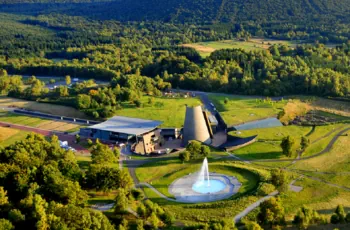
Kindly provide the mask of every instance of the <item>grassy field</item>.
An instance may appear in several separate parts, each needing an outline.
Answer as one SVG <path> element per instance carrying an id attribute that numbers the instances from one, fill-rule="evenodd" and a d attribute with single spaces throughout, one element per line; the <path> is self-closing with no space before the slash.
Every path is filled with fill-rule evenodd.
<path id="1" fill-rule="evenodd" d="M 30 133 L 28 132 L 22 131 L 14 129 L 2 127 L 0 127 L 0 146 L 4 147 L 16 143 L 14 142 L 22 140 Z"/>
<path id="2" fill-rule="evenodd" d="M 174 98 L 154 97 L 154 102 L 151 104 L 148 103 L 149 97 L 145 96 L 141 98 L 142 103 L 142 107 L 138 109 L 135 105 L 128 103 L 122 103 L 123 109 L 117 111 L 116 115 L 132 117 L 140 118 L 145 119 L 158 120 L 164 122 L 160 127 L 182 127 L 184 122 L 185 116 L 186 105 L 191 106 L 198 105 L 202 104 L 198 98 Z"/>
<path id="3" fill-rule="evenodd" d="M 259 180 L 259 176 L 256 174 L 244 168 L 239 168 L 243 164 L 233 162 L 211 159 L 209 162 L 209 167 L 211 172 L 223 173 L 227 175 L 236 176 L 242 184 L 242 186 L 238 193 L 232 197 L 226 200 L 208 203 L 198 204 L 184 204 L 168 201 L 160 197 L 150 189 L 144 186 L 145 193 L 148 198 L 162 206 L 165 209 L 171 211 L 175 215 L 177 220 L 189 225 L 216 219 L 231 218 L 243 210 L 245 207 L 259 199 L 259 196 L 249 195 L 256 190 Z M 148 163 L 136 169 L 136 173 L 140 181 L 149 183 L 166 196 L 172 197 L 168 190 L 168 186 L 175 180 L 180 177 L 199 170 L 202 160 L 192 162 L 183 164 L 176 158 L 168 158 L 158 159 L 153 162 Z"/>
<path id="4" fill-rule="evenodd" d="M 75 130 L 80 127 L 80 125 L 64 122 L 57 121 L 34 117 L 26 116 L 14 113 L 4 111 L 0 111 L 0 121 L 14 124 L 23 125 L 31 127 L 34 127 L 46 130 L 52 130 L 66 132 L 70 132 L 71 130 Z"/>
<path id="5" fill-rule="evenodd" d="M 33 101 L 29 101 L 12 98 L 3 96 L 0 96 L 0 108 L 3 107 L 9 107 L 9 106 L 13 107 L 24 108 L 30 110 L 51 114 L 62 116 L 74 117 L 79 118 L 87 118 L 87 117 L 84 113 L 79 111 L 74 108 L 71 107 L 52 104 L 44 103 L 40 103 Z"/>
<path id="6" fill-rule="evenodd" d="M 350 172 L 350 136 L 340 136 L 331 150 L 331 151 L 318 157 L 298 162 L 290 168 L 296 169 L 307 170 L 317 172 L 315 171 L 328 172 Z"/>
<path id="7" fill-rule="evenodd" d="M 333 213 L 335 209 L 338 204 L 343 204 L 349 212 L 350 202 L 350 192 L 344 191 L 340 189 L 327 185 L 323 183 L 305 178 L 303 180 L 297 181 L 295 185 L 304 187 L 302 191 L 298 193 L 288 191 L 282 198 L 288 219 L 291 220 L 292 217 L 301 206 L 305 205 L 314 209 L 318 211 L 323 214 L 325 214 L 329 217 Z"/>
<path id="8" fill-rule="evenodd" d="M 273 102 L 264 101 L 264 99 L 256 99 L 251 97 L 237 96 L 221 96 L 210 94 L 209 97 L 217 109 L 220 113 L 227 124 L 228 125 L 237 125 L 246 122 L 266 118 L 274 116 L 277 116 L 278 112 L 282 110 L 283 107 L 287 101 Z M 225 103 L 225 98 L 227 98 L 229 102 Z"/>
<path id="9" fill-rule="evenodd" d="M 232 49 L 234 48 L 239 49 L 239 48 L 243 49 L 247 51 L 258 50 L 268 49 L 271 45 L 278 44 L 284 44 L 295 48 L 298 43 L 297 42 L 278 40 L 266 39 L 254 38 L 253 38 L 248 41 L 230 40 L 216 41 L 202 42 L 190 44 L 185 44 L 182 46 L 195 48 L 200 54 L 200 55 L 204 57 L 208 56 L 213 52 L 216 50 L 225 49 Z"/>

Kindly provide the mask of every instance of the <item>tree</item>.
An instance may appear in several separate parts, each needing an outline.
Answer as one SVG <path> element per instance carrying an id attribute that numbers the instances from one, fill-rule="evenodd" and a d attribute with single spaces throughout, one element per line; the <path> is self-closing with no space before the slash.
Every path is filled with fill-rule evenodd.
<path id="1" fill-rule="evenodd" d="M 136 221 L 137 227 L 136 225 L 136 230 L 144 230 L 144 221 L 142 220 L 138 220 Z"/>
<path id="2" fill-rule="evenodd" d="M 76 98 L 76 106 L 80 109 L 86 109 L 90 108 L 91 104 L 91 96 L 84 94 L 79 94 Z"/>
<path id="3" fill-rule="evenodd" d="M 132 102 L 137 106 L 135 107 L 140 108 L 142 106 L 142 102 L 138 99 L 136 99 Z"/>
<path id="4" fill-rule="evenodd" d="M 304 136 L 301 138 L 301 142 L 300 145 L 302 150 L 305 150 L 309 145 L 310 144 L 310 140 Z"/>
<path id="5" fill-rule="evenodd" d="M 59 86 L 57 90 L 58 90 L 60 98 L 61 97 L 65 97 L 69 96 L 69 94 L 68 87 L 66 86 Z"/>
<path id="6" fill-rule="evenodd" d="M 65 76 L 65 81 L 66 85 L 70 85 L 71 83 L 71 77 L 68 75 Z"/>
<path id="7" fill-rule="evenodd" d="M 120 157 L 120 150 L 116 147 L 114 147 L 113 150 L 114 155 L 118 160 Z"/>
<path id="8" fill-rule="evenodd" d="M 99 142 L 96 142 L 96 144 L 92 146 L 91 151 L 91 156 L 93 164 L 97 164 L 106 163 L 108 164 L 117 162 L 118 160 L 114 153 L 109 147 L 108 145 L 105 145 Z"/>
<path id="9" fill-rule="evenodd" d="M 331 223 L 335 224 L 342 223 L 342 224 L 346 222 L 346 215 L 343 205 L 338 205 L 336 209 L 334 214 L 332 215 L 331 219 Z"/>
<path id="10" fill-rule="evenodd" d="M 16 223 L 25 221 L 25 215 L 21 213 L 22 212 L 18 209 L 14 209 L 10 210 L 10 211 L 8 215 L 8 219 L 12 222 L 16 224 Z"/>
<path id="11" fill-rule="evenodd" d="M 291 157 L 292 155 L 292 150 L 294 143 L 294 139 L 293 141 L 292 137 L 288 136 L 282 139 L 281 147 L 284 155 L 288 156 L 286 157 Z"/>
<path id="12" fill-rule="evenodd" d="M 188 151 L 183 151 L 185 152 L 181 152 L 179 155 L 179 158 L 183 163 L 189 161 L 190 159 L 190 152 Z"/>
<path id="13" fill-rule="evenodd" d="M 171 227 L 173 224 L 175 220 L 175 218 L 173 214 L 174 213 L 168 212 L 170 211 L 166 211 L 161 215 L 161 219 L 163 222 L 167 227 Z"/>
<path id="14" fill-rule="evenodd" d="M 149 97 L 148 99 L 148 103 L 149 105 L 153 105 L 154 103 L 154 97 Z"/>
<path id="15" fill-rule="evenodd" d="M 9 203 L 8 201 L 7 192 L 8 191 L 4 190 L 4 187 L 0 187 L 0 206 L 3 206 L 8 204 Z"/>
<path id="16" fill-rule="evenodd" d="M 80 135 L 78 134 L 75 135 L 76 143 L 79 143 L 81 139 Z"/>
<path id="17" fill-rule="evenodd" d="M 346 216 L 346 222 L 349 223 L 350 223 L 350 212 L 348 212 Z"/>
<path id="18" fill-rule="evenodd" d="M 160 221 L 155 212 L 152 212 L 150 216 L 147 220 L 150 224 L 152 229 L 158 229 L 160 222 Z"/>
<path id="19" fill-rule="evenodd" d="M 119 183 L 121 175 L 121 174 L 120 170 L 110 166 L 102 164 L 90 164 L 89 169 L 86 175 L 86 187 L 95 189 L 98 191 L 105 191 L 105 192 L 109 191 L 113 189 L 116 189 L 121 187 Z"/>
<path id="20" fill-rule="evenodd" d="M 257 217 L 258 221 L 259 224 L 262 225 L 267 224 L 265 225 L 270 225 L 271 227 L 277 225 L 284 225 L 285 223 L 284 209 L 281 202 L 279 198 L 278 198 L 273 197 L 268 200 L 260 204 L 260 211 Z"/>
<path id="21" fill-rule="evenodd" d="M 89 148 L 93 146 L 93 142 L 90 138 L 89 140 L 88 138 L 87 143 L 89 147 Z"/>
<path id="22" fill-rule="evenodd" d="M 123 188 L 119 188 L 117 191 L 117 194 L 115 200 L 114 213 L 121 213 L 125 212 L 128 206 L 128 201 L 126 192 Z"/>
<path id="23" fill-rule="evenodd" d="M 263 230 L 258 223 L 251 221 L 247 221 L 249 222 L 245 223 L 246 230 Z"/>
<path id="24" fill-rule="evenodd" d="M 201 147 L 200 153 L 204 158 L 209 156 L 210 154 L 210 150 L 209 146 L 203 145 Z"/>
<path id="25" fill-rule="evenodd" d="M 327 219 L 323 216 L 319 215 L 316 211 L 311 209 L 304 206 L 301 208 L 300 208 L 294 218 L 293 223 L 295 225 L 300 229 L 302 230 L 306 230 L 310 224 L 325 224 L 327 223 Z"/>
<path id="26" fill-rule="evenodd" d="M 226 99 L 225 97 L 224 102 L 226 105 L 229 101 L 229 99 L 227 98 Z"/>
<path id="27" fill-rule="evenodd" d="M 274 169 L 271 173 L 271 178 L 272 184 L 278 188 L 279 190 L 283 192 L 287 190 L 288 188 L 288 177 L 286 173 L 283 169 Z"/>
<path id="28" fill-rule="evenodd" d="M 10 230 L 14 229 L 14 227 L 10 221 L 6 219 L 0 219 L 0 229 L 3 230 Z"/>

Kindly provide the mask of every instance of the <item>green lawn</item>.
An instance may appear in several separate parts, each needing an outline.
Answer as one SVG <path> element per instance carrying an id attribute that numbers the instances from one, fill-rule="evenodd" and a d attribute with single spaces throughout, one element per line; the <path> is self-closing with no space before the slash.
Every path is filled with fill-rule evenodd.
<path id="1" fill-rule="evenodd" d="M 350 207 L 350 193 L 340 189 L 306 178 L 296 182 L 295 185 L 304 187 L 301 192 L 297 193 L 290 191 L 283 195 L 282 199 L 288 219 L 291 220 L 298 209 L 304 205 L 305 205 L 318 211 L 322 214 L 326 214 L 329 218 L 334 211 L 337 205 L 340 204 L 344 205 L 346 207 Z"/>
<path id="2" fill-rule="evenodd" d="M 252 144 L 234 151 L 232 152 L 239 157 L 250 160 L 261 159 L 283 159 L 288 158 L 282 154 L 282 150 L 280 146 L 281 141 L 283 137 L 290 136 L 295 140 L 295 143 L 293 152 L 296 153 L 296 151 L 300 146 L 300 141 L 302 136 L 304 136 L 311 131 L 312 127 L 292 126 L 282 126 L 280 127 L 267 128 L 259 129 L 239 131 L 242 132 L 238 135 L 237 132 L 231 132 L 232 136 L 233 134 L 241 137 L 247 137 L 255 135 L 259 135 L 257 136 L 258 141 Z"/>
<path id="3" fill-rule="evenodd" d="M 18 130 L 9 128 L 0 127 L 1 134 L 0 135 L 0 146 L 5 147 L 13 144 L 17 142 L 18 141 L 25 139 L 29 132 L 23 131 Z"/>
<path id="4" fill-rule="evenodd" d="M 198 204 L 183 204 L 165 200 L 159 196 L 153 191 L 145 186 L 143 189 L 147 197 L 160 205 L 166 210 L 170 211 L 175 214 L 176 219 L 186 224 L 191 225 L 216 219 L 222 219 L 224 218 L 231 219 L 237 214 L 245 209 L 250 204 L 255 202 L 260 197 L 251 194 L 255 191 L 260 180 L 258 175 L 244 168 L 245 166 L 240 163 L 211 159 L 209 162 L 209 170 L 212 172 L 222 173 L 227 175 L 236 176 L 242 184 L 242 186 L 238 193 L 232 197 L 226 200 L 208 203 Z M 136 173 L 140 181 L 149 183 L 166 196 L 172 197 L 168 190 L 168 186 L 175 180 L 180 177 L 199 170 L 202 162 L 202 160 L 194 161 L 183 164 L 176 158 L 168 158 L 148 163 L 136 169 Z M 267 172 L 262 169 L 257 169 L 260 170 Z"/>
<path id="5" fill-rule="evenodd" d="M 228 125 L 237 125 L 245 122 L 276 116 L 281 110 L 286 103 L 286 101 L 274 102 L 269 102 L 264 100 L 241 96 L 221 96 L 210 94 L 209 97 L 217 109 L 220 113 L 227 124 Z M 225 98 L 227 98 L 229 102 L 225 103 Z"/>
<path id="6" fill-rule="evenodd" d="M 16 124 L 20 125 L 24 125 L 28 126 L 35 127 L 44 122 L 48 120 L 46 119 L 39 118 L 33 117 L 31 117 L 14 113 L 8 112 L 1 112 L 0 115 L 0 121 Z"/>
<path id="7" fill-rule="evenodd" d="M 157 120 L 164 122 L 160 127 L 182 127 L 184 122 L 185 116 L 186 105 L 191 106 L 198 105 L 202 104 L 198 98 L 172 98 L 158 97 L 154 97 L 154 101 L 151 106 L 148 102 L 149 96 L 145 96 L 141 98 L 142 103 L 142 107 L 138 109 L 135 105 L 128 103 L 122 103 L 123 109 L 117 111 L 116 115 L 132 117 L 140 118 L 144 119 Z"/>

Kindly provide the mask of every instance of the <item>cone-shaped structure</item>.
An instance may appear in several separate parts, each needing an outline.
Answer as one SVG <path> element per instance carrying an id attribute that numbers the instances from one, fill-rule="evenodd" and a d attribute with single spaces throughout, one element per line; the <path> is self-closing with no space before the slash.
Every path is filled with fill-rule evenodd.
<path id="1" fill-rule="evenodd" d="M 211 144 L 211 140 L 208 127 L 206 122 L 205 119 L 201 106 L 197 106 L 195 107 L 186 107 L 186 112 L 185 121 L 183 129 L 183 145 L 187 145 L 189 141 L 194 140 L 196 140 L 207 144 Z"/>

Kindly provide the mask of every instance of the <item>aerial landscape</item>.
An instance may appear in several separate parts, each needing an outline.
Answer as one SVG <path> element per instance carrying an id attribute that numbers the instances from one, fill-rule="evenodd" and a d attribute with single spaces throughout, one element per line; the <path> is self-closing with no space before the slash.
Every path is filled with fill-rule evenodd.
<path id="1" fill-rule="evenodd" d="M 55 230 L 141 230 L 145 229 L 232 230 L 350 230 L 350 0 L 109 0 L 0 0 L 0 230 L 26 229 Z"/>

